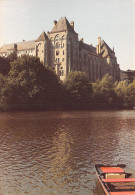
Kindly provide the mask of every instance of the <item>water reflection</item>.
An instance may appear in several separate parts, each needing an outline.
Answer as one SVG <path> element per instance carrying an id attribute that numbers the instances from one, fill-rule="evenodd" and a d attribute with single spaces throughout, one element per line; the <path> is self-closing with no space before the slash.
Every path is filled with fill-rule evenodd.
<path id="1" fill-rule="evenodd" d="M 70 176 L 71 172 L 72 174 L 72 169 L 69 162 L 71 157 L 71 146 L 73 143 L 72 137 L 68 134 L 68 130 L 66 128 L 63 124 L 60 124 L 58 129 L 53 137 L 53 141 L 52 146 L 49 151 L 49 157 L 50 167 L 49 172 L 47 172 L 44 176 L 44 182 L 47 186 L 48 187 L 47 191 L 51 193 L 55 191 L 55 192 L 59 194 L 62 193 L 63 189 L 65 189 L 65 193 L 67 190 L 68 189 L 64 188 L 68 186 L 66 185 L 72 182 L 72 178 Z M 49 180 L 47 179 L 50 178 Z M 62 188 L 62 191 L 61 190 Z"/>
<path id="2" fill-rule="evenodd" d="M 135 169 L 135 144 L 134 140 L 135 136 L 135 122 L 134 117 L 135 111 L 109 111 L 107 112 L 102 111 L 98 112 L 31 112 L 27 113 L 23 112 L 15 113 L 0 113 L 0 190 L 0 194 L 5 195 L 15 195 L 26 194 L 33 195 L 42 194 L 69 195 L 69 194 L 78 195 L 86 194 L 102 195 L 102 188 L 98 185 L 94 165 L 97 163 L 125 163 L 131 166 L 132 169 Z"/>

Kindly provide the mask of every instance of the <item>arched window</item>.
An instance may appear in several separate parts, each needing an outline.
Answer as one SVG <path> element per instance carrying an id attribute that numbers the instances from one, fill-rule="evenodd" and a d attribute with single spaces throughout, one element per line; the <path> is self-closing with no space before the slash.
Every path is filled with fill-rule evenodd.
<path id="1" fill-rule="evenodd" d="M 52 36 L 50 40 L 51 40 L 52 43 L 53 41 L 53 37 Z"/>
<path id="2" fill-rule="evenodd" d="M 55 45 L 55 48 L 60 48 L 60 43 L 58 41 Z"/>
<path id="3" fill-rule="evenodd" d="M 55 41 L 59 40 L 59 36 L 58 33 L 55 37 Z"/>
<path id="4" fill-rule="evenodd" d="M 65 38 L 64 34 L 62 37 L 62 40 L 66 39 Z"/>

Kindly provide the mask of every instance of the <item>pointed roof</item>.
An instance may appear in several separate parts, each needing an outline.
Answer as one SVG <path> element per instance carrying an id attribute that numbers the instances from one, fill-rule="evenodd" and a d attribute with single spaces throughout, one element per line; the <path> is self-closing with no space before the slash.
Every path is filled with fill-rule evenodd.
<path id="1" fill-rule="evenodd" d="M 4 44 L 0 49 L 0 53 L 5 53 L 9 51 L 7 50 L 14 50 L 15 49 L 14 44 L 15 43 L 10 43 L 12 44 Z"/>
<path id="2" fill-rule="evenodd" d="M 81 41 L 79 41 L 79 49 L 82 50 L 80 49 L 85 49 L 91 52 L 92 53 L 96 54 L 96 48 L 91 45 L 89 45 L 85 43 L 84 43 Z"/>
<path id="3" fill-rule="evenodd" d="M 102 57 L 106 57 L 109 56 L 113 58 L 114 58 L 114 56 L 115 52 L 110 48 L 104 40 L 102 40 L 101 43 Z"/>
<path id="4" fill-rule="evenodd" d="M 47 34 L 43 31 L 36 41 L 35 42 L 43 41 L 48 40 L 48 38 Z"/>
<path id="5" fill-rule="evenodd" d="M 24 50 L 35 49 L 35 41 L 33 40 L 29 41 L 25 41 L 16 43 L 17 45 L 17 50 L 19 51 Z"/>
<path id="6" fill-rule="evenodd" d="M 0 53 L 6 53 L 10 50 L 14 50 L 17 49 L 19 51 L 26 50 L 35 49 L 35 41 L 33 40 L 31 41 L 26 41 L 14 43 L 8 44 L 4 44 L 0 49 Z"/>
<path id="7" fill-rule="evenodd" d="M 77 34 L 74 30 L 73 28 L 68 21 L 66 17 L 61 17 L 60 20 L 59 20 L 51 31 L 50 33 L 60 32 L 63 31 L 67 31 Z"/>

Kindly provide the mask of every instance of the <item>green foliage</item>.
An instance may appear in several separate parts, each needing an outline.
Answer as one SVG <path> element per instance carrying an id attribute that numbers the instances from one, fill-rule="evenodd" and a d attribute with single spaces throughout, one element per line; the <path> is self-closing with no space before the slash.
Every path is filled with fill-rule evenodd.
<path id="1" fill-rule="evenodd" d="M 70 97 L 72 100 L 73 101 L 81 103 L 80 102 L 86 103 L 84 102 L 89 102 L 91 98 L 92 90 L 92 86 L 87 76 L 84 72 L 76 71 L 74 72 L 70 72 L 67 77 L 64 83 L 64 87 L 66 88 L 70 95 Z"/>
<path id="2" fill-rule="evenodd" d="M 135 79 L 133 82 L 128 85 L 126 90 L 125 95 L 124 102 L 126 107 L 131 108 L 134 106 L 135 106 Z"/>
<path id="3" fill-rule="evenodd" d="M 43 66 L 43 65 L 38 58 L 26 55 L 16 58 L 15 53 L 7 59 L 0 57 L 0 107 L 5 109 L 14 108 L 20 109 L 22 105 L 25 106 L 29 105 L 30 110 L 35 105 L 47 105 L 47 107 L 52 105 L 56 105 L 67 108 L 85 104 L 89 103 L 94 102 L 98 106 L 100 102 L 103 105 L 112 105 L 116 104 L 125 106 L 126 108 L 130 108 L 135 106 L 135 80 L 129 84 L 125 81 L 118 82 L 114 83 L 112 77 L 107 74 L 100 81 L 99 79 L 94 83 L 91 84 L 87 76 L 84 72 L 77 71 L 69 73 L 65 81 L 62 83 L 51 68 Z"/>
<path id="4" fill-rule="evenodd" d="M 115 95 L 113 80 L 111 76 L 108 75 L 110 74 L 106 74 L 102 79 L 103 80 L 99 80 L 99 79 L 94 83 L 92 84 L 93 88 L 93 91 L 94 95 L 93 93 L 94 98 L 94 102 L 103 103 L 111 103 L 115 102 L 116 98 L 116 93 Z"/>
<path id="5" fill-rule="evenodd" d="M 17 54 L 14 50 L 14 52 L 8 55 L 7 59 L 9 62 L 9 63 L 14 61 L 17 60 Z"/>
<path id="6" fill-rule="evenodd" d="M 115 92 L 117 96 L 123 104 L 125 101 L 125 96 L 127 89 L 128 84 L 127 81 L 122 81 L 118 83 L 115 87 Z"/>
<path id="7" fill-rule="evenodd" d="M 3 104 L 6 105 L 35 104 L 49 104 L 53 102 L 58 100 L 58 98 L 57 91 L 59 95 L 60 85 L 59 80 L 55 74 L 49 68 L 45 68 L 38 58 L 30 56 L 23 56 L 18 58 L 18 59 L 11 63 L 11 67 L 3 92 Z"/>
<path id="8" fill-rule="evenodd" d="M 10 69 L 10 63 L 17 59 L 17 55 L 16 52 L 14 52 L 10 54 L 7 58 L 1 57 L 0 58 L 0 74 L 7 75 L 9 73 Z"/>
<path id="9" fill-rule="evenodd" d="M 127 81 L 123 81 L 119 82 L 117 86 L 115 87 L 115 91 L 117 95 L 120 99 L 120 100 L 126 108 L 133 108 L 131 107 L 135 106 L 135 80 L 131 83 L 129 85 Z"/>
<path id="10" fill-rule="evenodd" d="M 7 75 L 10 69 L 10 64 L 8 60 L 8 59 L 1 57 L 0 58 L 0 74 L 5 75 Z"/>

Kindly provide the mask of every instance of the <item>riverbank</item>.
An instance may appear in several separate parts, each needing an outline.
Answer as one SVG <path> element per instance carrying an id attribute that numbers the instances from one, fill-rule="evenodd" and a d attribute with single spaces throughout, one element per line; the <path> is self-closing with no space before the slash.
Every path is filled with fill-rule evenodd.
<path id="1" fill-rule="evenodd" d="M 62 111 L 79 110 L 115 110 L 130 109 L 134 109 L 132 108 L 128 108 L 122 105 L 115 103 L 111 104 L 103 103 L 77 103 L 57 104 L 59 103 L 55 104 L 56 103 L 52 104 L 33 104 L 35 105 L 27 104 L 16 104 L 8 105 L 8 107 L 4 108 L 2 108 L 1 106 L 0 111 Z"/>

